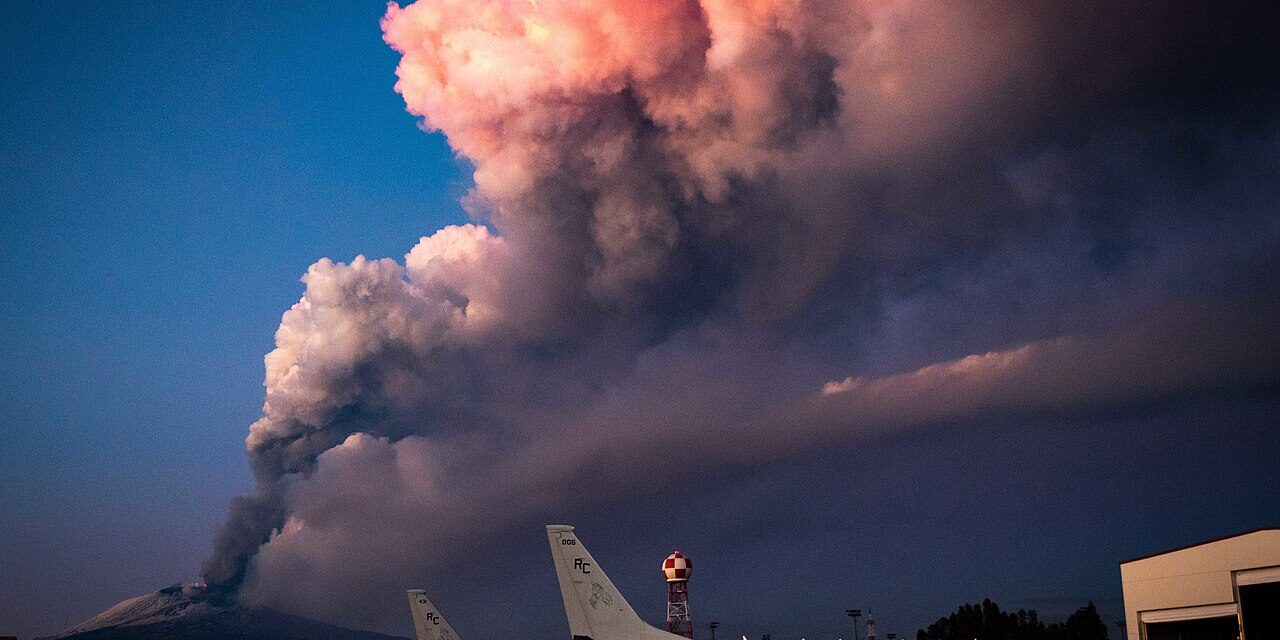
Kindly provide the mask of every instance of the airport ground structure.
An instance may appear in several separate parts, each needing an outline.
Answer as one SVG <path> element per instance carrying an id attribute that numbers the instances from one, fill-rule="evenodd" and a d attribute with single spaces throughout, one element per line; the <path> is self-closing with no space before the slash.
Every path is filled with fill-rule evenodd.
<path id="1" fill-rule="evenodd" d="M 1255 530 L 1126 561 L 1120 564 L 1128 640 L 1272 640 L 1280 638 L 1280 527 Z"/>

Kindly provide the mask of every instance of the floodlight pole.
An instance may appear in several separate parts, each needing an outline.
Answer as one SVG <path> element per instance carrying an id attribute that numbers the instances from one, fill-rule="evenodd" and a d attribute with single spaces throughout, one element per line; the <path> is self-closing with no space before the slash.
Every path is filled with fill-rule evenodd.
<path id="1" fill-rule="evenodd" d="M 862 614 L 862 609 L 847 609 L 845 613 L 853 619 L 853 640 L 858 640 L 858 628 L 857 623 L 858 619 Z"/>

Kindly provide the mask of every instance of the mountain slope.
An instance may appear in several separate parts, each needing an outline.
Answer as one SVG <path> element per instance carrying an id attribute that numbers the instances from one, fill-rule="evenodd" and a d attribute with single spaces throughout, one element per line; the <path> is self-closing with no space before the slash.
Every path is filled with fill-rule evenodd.
<path id="1" fill-rule="evenodd" d="M 309 640 L 319 638 L 338 640 L 404 640 L 396 637 L 365 631 L 349 629 L 267 609 L 236 605 L 204 589 L 176 585 L 155 592 L 123 601 L 88 620 L 46 640 Z"/>

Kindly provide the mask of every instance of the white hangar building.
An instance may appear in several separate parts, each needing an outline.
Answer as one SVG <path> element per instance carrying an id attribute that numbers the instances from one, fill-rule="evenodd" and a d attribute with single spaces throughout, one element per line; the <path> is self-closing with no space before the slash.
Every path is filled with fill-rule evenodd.
<path id="1" fill-rule="evenodd" d="M 1280 640 L 1280 526 L 1255 530 L 1125 561 L 1120 563 L 1128 640 Z"/>

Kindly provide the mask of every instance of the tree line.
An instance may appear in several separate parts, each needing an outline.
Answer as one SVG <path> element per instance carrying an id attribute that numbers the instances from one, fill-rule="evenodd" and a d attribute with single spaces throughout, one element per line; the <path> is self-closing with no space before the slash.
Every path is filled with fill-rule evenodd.
<path id="1" fill-rule="evenodd" d="M 1045 624 L 1034 610 L 1021 609 L 1016 612 L 1005 612 L 989 599 L 984 599 L 981 604 L 962 605 L 958 610 L 917 632 L 916 640 L 1108 640 L 1107 627 L 1101 620 L 1093 602 L 1081 607 L 1062 623 Z"/>

